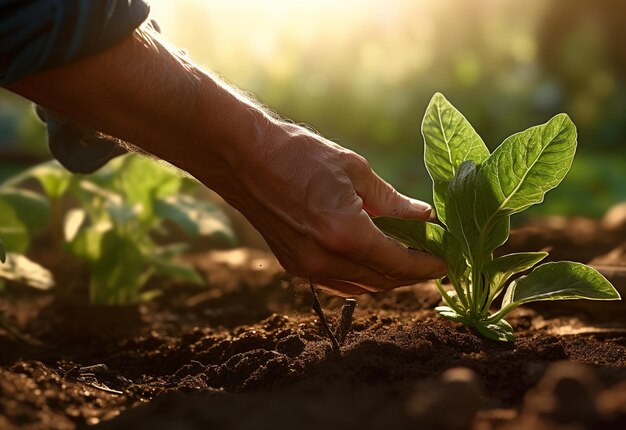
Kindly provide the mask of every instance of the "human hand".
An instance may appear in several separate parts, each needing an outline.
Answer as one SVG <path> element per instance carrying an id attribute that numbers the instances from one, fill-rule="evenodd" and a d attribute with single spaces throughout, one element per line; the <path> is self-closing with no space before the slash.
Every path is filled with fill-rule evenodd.
<path id="1" fill-rule="evenodd" d="M 219 176 L 227 179 L 219 184 L 211 184 L 227 201 L 240 210 L 261 233 L 285 269 L 291 273 L 311 280 L 319 286 L 337 295 L 348 296 L 391 289 L 444 275 L 447 267 L 443 261 L 427 253 L 407 249 L 378 230 L 369 216 L 385 216 L 426 220 L 432 211 L 428 204 L 403 196 L 374 173 L 364 158 L 297 125 L 269 120 L 261 129 L 258 138 L 248 144 L 244 150 L 234 150 L 229 173 Z"/>
<path id="2" fill-rule="evenodd" d="M 171 163 L 193 175 L 243 213 L 262 234 L 285 269 L 293 274 L 308 278 L 336 294 L 347 296 L 390 289 L 443 275 L 446 269 L 445 263 L 432 255 L 407 249 L 375 228 L 369 216 L 383 215 L 404 218 L 427 219 L 431 210 L 426 204 L 404 197 L 373 173 L 366 161 L 358 155 L 298 126 L 275 120 L 249 99 L 192 63 L 151 31 L 138 30 L 128 39 L 101 53 L 74 63 L 27 77 L 12 85 L 10 89 L 84 126 L 123 140 Z"/>

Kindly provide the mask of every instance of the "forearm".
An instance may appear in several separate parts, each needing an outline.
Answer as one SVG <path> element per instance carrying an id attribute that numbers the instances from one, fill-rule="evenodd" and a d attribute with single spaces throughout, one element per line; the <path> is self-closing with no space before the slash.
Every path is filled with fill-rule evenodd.
<path id="1" fill-rule="evenodd" d="M 137 30 L 132 36 L 111 48 L 88 59 L 22 79 L 8 88 L 13 91 L 80 123 L 133 144 L 195 175 L 202 175 L 201 179 L 210 186 L 214 175 L 218 177 L 225 165 L 232 164 L 237 155 L 256 140 L 261 129 L 270 125 L 272 121 L 260 109 L 212 76 L 183 57 L 163 42 L 158 35 L 149 30 Z"/>
<path id="2" fill-rule="evenodd" d="M 44 106 L 84 125 L 131 143 L 183 169 L 217 192 L 245 215 L 261 233 L 284 267 L 291 272 L 308 278 L 339 293 L 348 295 L 398 287 L 426 278 L 443 276 L 445 265 L 434 257 L 407 250 L 387 237 L 373 225 L 369 215 L 382 215 L 425 220 L 431 210 L 427 204 L 402 196 L 373 172 L 364 158 L 299 126 L 275 120 L 246 98 L 178 55 L 177 50 L 168 48 L 156 34 L 139 29 L 132 37 L 93 57 L 21 80 L 9 88 Z"/>

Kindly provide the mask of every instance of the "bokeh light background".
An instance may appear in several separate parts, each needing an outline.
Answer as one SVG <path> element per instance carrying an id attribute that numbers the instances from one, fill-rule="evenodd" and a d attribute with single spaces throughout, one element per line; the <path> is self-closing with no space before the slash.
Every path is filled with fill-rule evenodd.
<path id="1" fill-rule="evenodd" d="M 268 107 L 297 122 L 306 123 L 325 136 L 366 156 L 378 173 L 403 192 L 425 200 L 431 200 L 430 183 L 422 161 L 423 153 L 419 126 L 428 101 L 435 91 L 441 91 L 465 114 L 492 150 L 510 134 L 545 121 L 558 112 L 568 112 L 579 129 L 579 153 L 562 187 L 548 194 L 545 204 L 528 212 L 533 216 L 547 214 L 601 216 L 611 205 L 626 199 L 626 32 L 623 27 L 626 5 L 624 0 L 385 0 L 178 0 L 153 0 L 152 17 L 158 21 L 165 36 L 188 53 L 197 62 L 223 76 L 229 82 L 253 94 Z M 46 157 L 44 133 L 27 104 L 3 90 L 0 96 L 0 150 L 3 161 L 0 174 L 5 176 L 31 162 Z"/>

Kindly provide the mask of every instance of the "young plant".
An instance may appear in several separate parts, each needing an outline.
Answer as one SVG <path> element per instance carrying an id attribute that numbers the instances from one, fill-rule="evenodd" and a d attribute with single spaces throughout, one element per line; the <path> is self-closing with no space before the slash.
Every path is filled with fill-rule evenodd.
<path id="1" fill-rule="evenodd" d="M 576 128 L 567 115 L 559 114 L 546 123 L 512 135 L 491 153 L 466 119 L 440 94 L 435 94 L 428 107 L 422 125 L 425 148 L 425 164 L 433 182 L 433 196 L 437 215 L 443 227 L 434 223 L 375 217 L 374 222 L 382 231 L 409 247 L 429 252 L 444 258 L 448 265 L 447 277 L 454 291 L 445 290 L 440 279 L 436 283 L 446 305 L 435 308 L 443 317 L 474 327 L 486 338 L 503 341 L 513 341 L 513 329 L 504 318 L 516 307 L 532 301 L 572 299 L 619 300 L 620 296 L 613 286 L 596 270 L 581 263 L 569 262 L 546 263 L 507 284 L 513 276 L 532 268 L 547 256 L 547 252 L 526 252 L 494 257 L 492 252 L 508 240 L 510 216 L 543 201 L 545 193 L 558 185 L 570 169 L 576 149 Z M 491 313 L 492 302 L 503 292 L 502 306 L 498 311 Z"/>
<path id="2" fill-rule="evenodd" d="M 5 221 L 14 221 L 12 249 L 24 253 L 30 246 L 34 237 L 44 228 L 49 228 L 51 243 L 62 253 L 69 253 L 86 265 L 90 275 L 90 303 L 114 305 L 133 304 L 154 294 L 143 292 L 142 288 L 154 274 L 202 284 L 200 276 L 179 258 L 185 248 L 185 244 L 158 245 L 154 236 L 164 232 L 166 221 L 174 224 L 190 237 L 209 236 L 222 243 L 234 244 L 234 236 L 228 220 L 220 209 L 210 202 L 194 198 L 191 193 L 196 183 L 173 169 L 139 155 L 126 155 L 110 162 L 96 173 L 89 175 L 72 175 L 56 161 L 41 164 L 5 182 L 0 188 L 0 210 L 4 203 L 9 210 L 5 213 L 16 216 Z M 26 186 L 32 182 L 39 185 L 33 188 L 40 192 L 27 191 Z"/>

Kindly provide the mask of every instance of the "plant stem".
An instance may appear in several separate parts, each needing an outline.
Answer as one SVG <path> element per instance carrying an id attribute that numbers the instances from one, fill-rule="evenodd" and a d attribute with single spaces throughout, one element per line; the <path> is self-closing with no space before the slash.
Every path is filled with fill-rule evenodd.
<path id="1" fill-rule="evenodd" d="M 450 279 L 451 282 L 453 287 L 463 306 L 467 309 L 469 308 L 469 303 L 464 291 L 462 285 L 458 285 L 456 280 Z M 441 282 L 440 280 L 437 281 Z"/>
<path id="2" fill-rule="evenodd" d="M 318 298 L 316 290 L 313 284 L 314 283 L 310 283 L 310 287 L 312 295 L 312 308 L 320 318 L 320 321 L 324 331 L 329 339 L 331 343 L 334 354 L 338 357 L 340 354 L 340 345 L 330 327 L 325 316 Z"/>
<path id="3" fill-rule="evenodd" d="M 471 318 L 473 319 L 477 318 L 478 314 L 478 310 L 480 297 L 480 291 L 481 287 L 480 282 L 481 278 L 480 276 L 480 272 L 477 265 L 475 261 L 472 268 L 471 292 L 470 295 L 471 299 L 470 314 Z"/>
<path id="4" fill-rule="evenodd" d="M 436 279 L 438 280 L 435 280 L 436 287 L 437 287 L 445 303 L 456 312 L 460 315 L 465 315 L 465 312 L 458 307 L 450 298 L 450 297 L 447 292 L 443 287 L 440 279 Z"/>
<path id="5" fill-rule="evenodd" d="M 49 199 L 50 205 L 50 214 L 51 222 L 50 220 L 51 230 L 51 237 L 53 244 L 53 249 L 58 251 L 62 251 L 63 233 L 63 224 L 61 203 L 59 198 L 54 197 Z"/>
<path id="6" fill-rule="evenodd" d="M 335 334 L 339 344 L 343 345 L 351 327 L 353 313 L 357 305 L 356 300 L 350 298 L 345 300 L 345 302 L 341 310 L 341 315 L 338 327 L 337 328 Z"/>
<path id="7" fill-rule="evenodd" d="M 509 313 L 517 307 L 519 305 L 515 305 L 511 304 L 502 308 L 494 314 L 485 320 L 486 323 L 493 323 L 497 322 L 502 319 Z"/>

